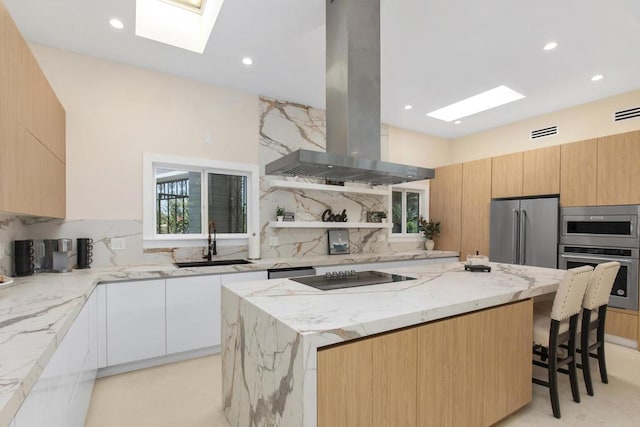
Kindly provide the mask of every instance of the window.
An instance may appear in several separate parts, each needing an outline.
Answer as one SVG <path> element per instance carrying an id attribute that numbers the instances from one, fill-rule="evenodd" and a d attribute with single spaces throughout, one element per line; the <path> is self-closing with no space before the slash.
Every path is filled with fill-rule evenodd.
<path id="1" fill-rule="evenodd" d="M 392 235 L 413 237 L 420 236 L 420 232 L 418 224 L 418 217 L 424 213 L 424 202 L 426 197 L 424 189 L 402 188 L 396 188 L 392 189 L 391 206 Z"/>
<path id="2" fill-rule="evenodd" d="M 144 214 L 145 247 L 195 246 L 202 239 L 206 239 L 210 231 L 215 229 L 218 240 L 247 239 L 250 229 L 258 231 L 258 169 L 256 165 L 249 165 L 197 159 L 189 159 L 145 154 Z M 184 240 L 185 245 L 176 245 L 179 240 Z"/>

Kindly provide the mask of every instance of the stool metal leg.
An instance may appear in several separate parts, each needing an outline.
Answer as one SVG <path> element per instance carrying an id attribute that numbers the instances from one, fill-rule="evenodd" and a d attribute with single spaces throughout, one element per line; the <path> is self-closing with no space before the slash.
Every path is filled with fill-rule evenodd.
<path id="1" fill-rule="evenodd" d="M 589 326 L 590 322 L 591 310 L 584 309 L 582 314 L 581 337 L 581 359 L 583 375 L 586 388 L 588 395 L 593 396 L 594 394 L 590 369 L 589 332 L 590 334 Z"/>

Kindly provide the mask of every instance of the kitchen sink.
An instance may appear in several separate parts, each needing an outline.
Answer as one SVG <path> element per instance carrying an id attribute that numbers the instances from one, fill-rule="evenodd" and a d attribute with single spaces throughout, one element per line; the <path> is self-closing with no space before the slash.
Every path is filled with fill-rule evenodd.
<path id="1" fill-rule="evenodd" d="M 206 261 L 188 262 L 184 262 L 174 263 L 178 268 L 199 267 L 222 266 L 231 265 L 248 264 L 252 263 L 250 261 L 243 259 L 230 259 L 226 260 L 218 260 Z"/>

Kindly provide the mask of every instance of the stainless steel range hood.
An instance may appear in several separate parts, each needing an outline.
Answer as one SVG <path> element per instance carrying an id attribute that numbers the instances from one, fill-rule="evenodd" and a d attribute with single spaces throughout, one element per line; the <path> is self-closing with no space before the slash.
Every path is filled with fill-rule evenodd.
<path id="1" fill-rule="evenodd" d="M 326 0 L 326 114 L 327 136 L 326 153 L 301 149 L 266 165 L 265 174 L 324 178 L 342 182 L 349 181 L 377 184 L 392 184 L 433 178 L 435 172 L 431 169 L 380 161 L 381 150 L 380 131 L 380 0 Z"/>

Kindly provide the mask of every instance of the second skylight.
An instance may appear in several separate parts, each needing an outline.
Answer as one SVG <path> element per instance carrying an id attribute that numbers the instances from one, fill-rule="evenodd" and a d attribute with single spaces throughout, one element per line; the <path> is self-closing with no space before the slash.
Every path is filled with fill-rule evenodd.
<path id="1" fill-rule="evenodd" d="M 503 105 L 524 98 L 525 96 L 503 85 L 473 96 L 428 113 L 427 116 L 449 122 Z"/>

